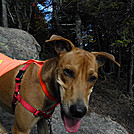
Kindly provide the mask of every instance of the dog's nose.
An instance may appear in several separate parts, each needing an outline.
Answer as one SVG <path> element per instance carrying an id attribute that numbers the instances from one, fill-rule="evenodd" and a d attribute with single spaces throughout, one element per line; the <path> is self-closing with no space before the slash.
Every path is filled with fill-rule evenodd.
<path id="1" fill-rule="evenodd" d="M 84 105 L 80 104 L 73 104 L 72 106 L 71 104 L 70 111 L 71 115 L 76 118 L 81 118 L 86 114 L 87 110 L 87 109 Z"/>

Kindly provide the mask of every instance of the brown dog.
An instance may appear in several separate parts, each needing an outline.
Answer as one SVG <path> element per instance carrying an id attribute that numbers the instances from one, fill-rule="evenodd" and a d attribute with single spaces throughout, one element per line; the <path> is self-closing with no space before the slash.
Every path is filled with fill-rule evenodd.
<path id="1" fill-rule="evenodd" d="M 41 78 L 43 82 L 44 82 L 46 86 L 48 91 L 52 97 L 60 101 L 62 118 L 64 122 L 65 127 L 68 132 L 74 133 L 78 131 L 81 122 L 81 118 L 86 114 L 88 107 L 89 98 L 92 91 L 94 85 L 98 77 L 98 68 L 104 64 L 101 57 L 107 58 L 119 65 L 115 60 L 113 55 L 103 52 L 88 52 L 73 46 L 72 42 L 60 36 L 53 35 L 47 42 L 55 41 L 55 49 L 58 55 L 58 57 L 45 61 L 41 70 Z M 39 78 L 39 67 L 35 63 L 31 63 L 26 70 L 21 81 L 20 94 L 25 101 L 29 104 L 35 108 L 46 111 L 50 107 L 56 102 L 50 99 L 49 99 L 42 89 L 42 87 Z M 37 123 L 38 133 L 43 134 L 48 133 L 48 129 L 46 121 L 43 117 L 35 117 L 32 112 L 29 112 L 22 104 L 18 102 L 15 108 L 15 113 L 14 124 L 12 132 L 18 134 L 26 134 L 30 133 L 31 128 Z M 0 104 L 2 108 L 11 113 L 13 113 L 12 105 L 15 88 L 15 78 L 19 71 L 24 65 L 20 65 L 12 70 L 5 74 L 0 77 Z M 0 132 L 5 133 L 5 129 L 1 125 Z"/>

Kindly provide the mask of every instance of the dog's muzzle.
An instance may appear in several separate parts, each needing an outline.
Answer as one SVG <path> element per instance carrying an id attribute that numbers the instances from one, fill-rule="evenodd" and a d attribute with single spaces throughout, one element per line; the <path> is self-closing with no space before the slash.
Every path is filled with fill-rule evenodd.
<path id="1" fill-rule="evenodd" d="M 67 111 L 65 107 L 63 108 L 61 104 L 61 113 L 64 124 L 64 125 L 66 129 L 69 133 L 73 133 L 77 132 L 80 127 L 81 122 L 81 118 L 86 114 L 87 110 L 87 109 L 83 102 L 76 102 L 78 103 L 73 103 L 69 108 Z"/>
<path id="2" fill-rule="evenodd" d="M 81 118 L 86 114 L 87 110 L 87 108 L 82 104 L 81 104 L 77 103 L 79 104 L 74 104 L 70 106 L 70 112 L 71 116 L 77 118 Z"/>

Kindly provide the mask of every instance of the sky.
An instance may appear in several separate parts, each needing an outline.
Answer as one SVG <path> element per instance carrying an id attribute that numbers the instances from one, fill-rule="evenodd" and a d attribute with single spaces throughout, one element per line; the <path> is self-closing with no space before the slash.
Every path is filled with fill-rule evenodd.
<path id="1" fill-rule="evenodd" d="M 51 11 L 52 13 L 53 9 L 52 6 L 48 6 L 50 7 L 44 9 L 45 13 L 47 11 Z M 40 10 L 44 10 L 42 9 L 45 7 L 40 4 L 36 5 L 38 6 Z"/>
<path id="2" fill-rule="evenodd" d="M 49 8 L 43 8 L 45 7 L 40 4 L 36 5 L 39 7 L 39 10 L 45 10 L 43 11 L 44 13 L 49 11 L 52 12 L 53 10 L 52 6 L 47 7 Z M 52 19 L 53 18 L 49 15 L 46 15 L 45 19 L 48 21 Z"/>

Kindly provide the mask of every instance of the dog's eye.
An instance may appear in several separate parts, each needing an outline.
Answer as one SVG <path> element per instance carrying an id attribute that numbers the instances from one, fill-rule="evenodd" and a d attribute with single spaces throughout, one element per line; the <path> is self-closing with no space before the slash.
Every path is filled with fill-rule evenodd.
<path id="1" fill-rule="evenodd" d="M 89 79 L 89 82 L 94 82 L 97 78 L 95 76 L 91 76 Z"/>
<path id="2" fill-rule="evenodd" d="M 63 69 L 64 75 L 69 76 L 71 79 L 73 76 L 73 71 L 72 71 L 69 69 L 65 69 L 64 70 Z"/>

